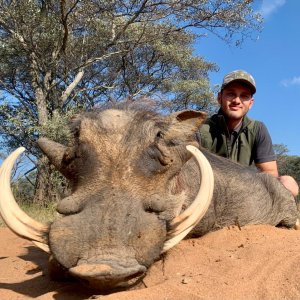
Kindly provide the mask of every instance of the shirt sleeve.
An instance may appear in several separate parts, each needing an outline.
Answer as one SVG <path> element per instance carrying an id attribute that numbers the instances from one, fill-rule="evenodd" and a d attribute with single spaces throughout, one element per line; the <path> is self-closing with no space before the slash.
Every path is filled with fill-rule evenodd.
<path id="1" fill-rule="evenodd" d="M 253 159 L 255 163 L 262 163 L 276 160 L 276 156 L 273 149 L 272 140 L 270 135 L 266 127 L 263 122 L 259 122 L 257 130 L 256 136 L 253 147 Z"/>

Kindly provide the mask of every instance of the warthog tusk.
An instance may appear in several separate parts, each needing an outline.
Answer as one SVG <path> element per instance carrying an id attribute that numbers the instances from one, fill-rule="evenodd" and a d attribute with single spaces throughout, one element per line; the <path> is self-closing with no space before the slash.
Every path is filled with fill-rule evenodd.
<path id="1" fill-rule="evenodd" d="M 7 157 L 4 161 L 0 169 L 0 214 L 6 224 L 13 232 L 22 237 L 29 240 L 33 241 L 38 247 L 47 252 L 50 253 L 47 236 L 49 231 L 49 226 L 40 223 L 36 221 L 27 215 L 18 205 L 15 200 L 10 187 L 11 174 L 14 164 L 17 159 L 25 150 L 26 148 L 20 147 Z"/>
<path id="2" fill-rule="evenodd" d="M 210 165 L 205 156 L 201 153 L 199 149 L 191 145 L 189 145 L 185 148 L 193 154 L 197 161 L 199 165 L 201 176 L 201 181 L 199 190 L 197 196 L 193 202 L 186 210 L 176 217 L 170 222 L 170 228 L 167 235 L 167 239 L 163 247 L 162 253 L 168 250 L 174 246 L 182 240 L 199 222 L 205 214 L 211 202 L 213 194 L 214 184 L 214 178 L 212 169 Z"/>

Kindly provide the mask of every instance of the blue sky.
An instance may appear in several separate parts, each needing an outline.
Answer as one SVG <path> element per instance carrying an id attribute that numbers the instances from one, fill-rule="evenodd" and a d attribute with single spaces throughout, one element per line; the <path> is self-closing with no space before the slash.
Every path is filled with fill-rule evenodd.
<path id="1" fill-rule="evenodd" d="M 196 46 L 196 50 L 197 54 L 203 56 L 206 60 L 217 63 L 219 67 L 219 72 L 210 73 L 210 79 L 212 85 L 220 84 L 225 74 L 237 69 L 244 69 L 253 75 L 256 81 L 257 88 L 257 92 L 254 96 L 255 101 L 253 106 L 249 113 L 250 117 L 264 122 L 268 128 L 274 144 L 285 144 L 289 150 L 289 155 L 296 155 L 300 156 L 300 120 L 299 116 L 300 110 L 300 0 L 255 0 L 255 8 L 260 11 L 264 18 L 263 30 L 258 34 L 258 40 L 248 40 L 243 43 L 241 47 L 230 46 L 212 35 L 199 42 Z"/>

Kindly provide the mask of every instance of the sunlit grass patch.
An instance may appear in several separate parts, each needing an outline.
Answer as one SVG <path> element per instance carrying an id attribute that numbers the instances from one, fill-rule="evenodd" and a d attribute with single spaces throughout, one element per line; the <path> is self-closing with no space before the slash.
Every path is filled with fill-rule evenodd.
<path id="1" fill-rule="evenodd" d="M 47 207 L 43 207 L 39 205 L 35 204 L 30 204 L 26 203 L 24 204 L 20 204 L 21 209 L 30 216 L 34 219 L 42 223 L 48 223 L 52 221 L 57 213 L 56 210 L 56 204 L 54 203 L 48 204 Z M 5 224 L 1 217 L 0 218 L 0 227 L 6 226 L 5 225 Z"/>

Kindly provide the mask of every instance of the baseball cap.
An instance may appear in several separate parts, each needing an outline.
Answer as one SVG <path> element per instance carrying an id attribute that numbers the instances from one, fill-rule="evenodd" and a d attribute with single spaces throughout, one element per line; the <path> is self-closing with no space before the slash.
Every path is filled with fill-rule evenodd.
<path id="1" fill-rule="evenodd" d="M 248 85 L 253 95 L 256 91 L 256 84 L 254 79 L 253 76 L 245 71 L 241 70 L 236 70 L 234 71 L 233 71 L 224 76 L 223 82 L 221 87 L 221 91 L 222 90 L 230 83 L 234 81 L 242 81 Z"/>

